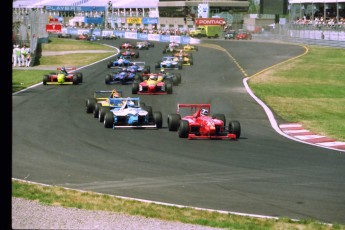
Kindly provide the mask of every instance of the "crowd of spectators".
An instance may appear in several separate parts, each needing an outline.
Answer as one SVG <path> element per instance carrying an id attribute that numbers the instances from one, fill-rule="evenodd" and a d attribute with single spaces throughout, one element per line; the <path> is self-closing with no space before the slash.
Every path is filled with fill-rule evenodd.
<path id="1" fill-rule="evenodd" d="M 311 18 L 306 16 L 302 16 L 304 17 L 298 18 L 292 23 L 295 25 L 304 25 L 316 27 L 320 29 L 325 27 L 337 29 L 345 29 L 345 19 L 344 17 L 340 17 L 338 21 L 337 18 L 338 17 L 332 17 L 324 19 L 324 17 L 319 17 Z"/>
<path id="2" fill-rule="evenodd" d="M 31 59 L 31 52 L 30 48 L 26 45 L 24 44 L 21 48 L 18 44 L 14 44 L 13 46 L 12 61 L 13 67 L 30 67 Z"/>

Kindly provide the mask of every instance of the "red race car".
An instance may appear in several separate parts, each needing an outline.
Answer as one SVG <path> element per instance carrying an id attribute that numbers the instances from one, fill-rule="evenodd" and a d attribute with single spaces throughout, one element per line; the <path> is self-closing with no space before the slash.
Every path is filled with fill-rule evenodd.
<path id="1" fill-rule="evenodd" d="M 167 119 L 168 127 L 168 131 L 178 131 L 179 138 L 198 139 L 233 139 L 235 140 L 239 138 L 241 133 L 241 127 L 239 122 L 235 120 L 229 122 L 227 129 L 226 126 L 226 120 L 224 114 L 214 114 L 213 116 L 209 116 L 210 104 L 177 104 L 177 113 L 169 114 Z M 188 108 L 191 110 L 190 115 L 187 115 L 181 118 L 180 108 Z"/>
<path id="2" fill-rule="evenodd" d="M 52 72 L 43 76 L 43 85 L 55 84 L 62 85 L 67 84 L 71 84 L 76 85 L 82 83 L 83 79 L 83 74 L 80 72 L 75 72 L 76 68 L 74 67 L 60 67 L 62 68 L 57 68 L 57 72 Z"/>
<path id="3" fill-rule="evenodd" d="M 236 35 L 236 37 L 235 35 L 236 40 L 251 40 L 252 38 L 252 36 L 250 32 L 248 31 L 239 31 Z"/>
<path id="4" fill-rule="evenodd" d="M 132 50 L 128 49 L 124 50 L 126 51 L 121 52 L 121 55 L 127 59 L 134 58 L 139 58 L 139 51 Z"/>
<path id="5" fill-rule="evenodd" d="M 172 85 L 169 81 L 169 83 L 164 82 L 162 76 L 157 76 L 157 74 L 151 74 L 149 78 L 139 83 L 135 81 L 132 85 L 132 94 L 149 94 L 153 95 L 160 94 L 172 94 Z"/>
<path id="6" fill-rule="evenodd" d="M 124 43 L 119 46 L 119 49 L 131 49 L 135 47 L 131 44 L 132 43 L 127 42 Z"/>

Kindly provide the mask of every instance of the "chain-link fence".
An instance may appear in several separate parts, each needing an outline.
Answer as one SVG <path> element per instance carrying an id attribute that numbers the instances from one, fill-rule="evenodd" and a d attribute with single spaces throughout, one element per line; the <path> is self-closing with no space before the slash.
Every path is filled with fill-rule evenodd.
<path id="1" fill-rule="evenodd" d="M 12 28 L 13 38 L 13 43 L 21 46 L 25 44 L 25 45 L 29 45 L 31 52 L 31 60 L 30 66 L 35 65 L 37 58 L 40 54 L 37 48 L 39 44 L 42 40 L 46 40 L 48 38 L 48 34 L 46 31 L 46 25 L 48 21 L 48 14 L 43 13 L 38 11 L 31 11 L 27 12 L 13 13 L 13 24 Z"/>

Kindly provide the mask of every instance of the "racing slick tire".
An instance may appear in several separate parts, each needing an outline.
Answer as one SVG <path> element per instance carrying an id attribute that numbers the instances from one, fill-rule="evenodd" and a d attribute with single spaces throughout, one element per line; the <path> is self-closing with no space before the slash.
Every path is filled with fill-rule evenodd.
<path id="1" fill-rule="evenodd" d="M 181 75 L 182 74 L 178 73 L 173 74 L 177 77 L 179 85 L 181 82 Z"/>
<path id="2" fill-rule="evenodd" d="M 107 111 L 104 117 L 104 121 L 103 121 L 105 129 L 106 128 L 113 128 L 114 118 L 114 116 L 112 112 L 108 111 Z"/>
<path id="3" fill-rule="evenodd" d="M 168 129 L 170 131 L 176 131 L 178 130 L 181 118 L 181 115 L 179 114 L 169 114 L 167 119 Z"/>
<path id="4" fill-rule="evenodd" d="M 173 92 L 173 87 L 171 83 L 167 83 L 166 86 L 166 90 L 168 94 L 172 94 Z"/>
<path id="5" fill-rule="evenodd" d="M 173 76 L 172 79 L 173 86 L 178 86 L 179 82 L 176 76 Z"/>
<path id="6" fill-rule="evenodd" d="M 134 77 L 134 81 L 137 82 L 137 83 L 142 81 L 142 79 L 141 74 L 140 76 L 137 72 L 136 75 Z"/>
<path id="7" fill-rule="evenodd" d="M 224 127 L 226 127 L 226 119 L 224 114 L 215 114 L 211 117 L 214 118 L 215 118 L 219 120 L 222 120 L 224 124 Z"/>
<path id="8" fill-rule="evenodd" d="M 101 110 L 102 106 L 102 104 L 100 103 L 96 103 L 93 113 L 94 118 L 98 118 L 100 110 Z"/>
<path id="9" fill-rule="evenodd" d="M 79 81 L 79 83 L 82 83 L 83 81 L 83 74 L 80 72 L 76 72 L 76 75 Z"/>
<path id="10" fill-rule="evenodd" d="M 139 84 L 137 83 L 133 83 L 132 86 L 132 94 L 137 94 L 139 90 Z"/>
<path id="11" fill-rule="evenodd" d="M 44 75 L 43 78 L 43 85 L 47 85 L 48 84 L 46 83 L 50 81 L 50 76 L 48 75 Z"/>
<path id="12" fill-rule="evenodd" d="M 110 111 L 110 108 L 108 107 L 101 107 L 100 112 L 99 110 L 98 118 L 100 122 L 104 122 L 105 115 L 107 111 Z"/>
<path id="13" fill-rule="evenodd" d="M 160 112 L 154 112 L 153 114 L 153 118 L 155 125 L 156 123 L 157 128 L 161 128 L 162 126 L 162 113 Z"/>
<path id="14" fill-rule="evenodd" d="M 73 76 L 72 81 L 73 81 L 73 85 L 78 85 L 79 83 L 79 78 L 77 76 Z"/>
<path id="15" fill-rule="evenodd" d="M 178 63 L 177 66 L 179 70 L 181 70 L 183 65 L 181 64 L 183 63 Z"/>
<path id="16" fill-rule="evenodd" d="M 105 84 L 110 84 L 112 80 L 112 75 L 111 74 L 107 74 L 105 78 Z"/>
<path id="17" fill-rule="evenodd" d="M 178 130 L 178 134 L 180 138 L 187 138 L 189 133 L 189 122 L 186 120 L 180 120 L 180 124 Z"/>
<path id="18" fill-rule="evenodd" d="M 96 103 L 96 99 L 92 98 L 88 99 L 86 101 L 86 113 L 92 113 L 94 111 Z"/>
<path id="19" fill-rule="evenodd" d="M 239 121 L 235 120 L 231 121 L 230 121 L 228 126 L 228 130 L 230 134 L 234 134 L 236 135 L 236 139 L 238 139 L 240 137 L 241 133 L 241 127 Z"/>
<path id="20" fill-rule="evenodd" d="M 107 66 L 107 68 L 111 68 L 112 64 L 112 62 L 110 61 L 108 61 Z"/>
<path id="21" fill-rule="evenodd" d="M 144 74 L 146 74 L 150 73 L 150 66 L 146 65 L 145 64 L 143 71 Z"/>
<path id="22" fill-rule="evenodd" d="M 142 105 L 142 109 L 148 112 L 149 117 L 150 121 L 152 117 L 153 117 L 152 108 L 151 106 L 145 106 L 147 105 L 143 106 Z"/>

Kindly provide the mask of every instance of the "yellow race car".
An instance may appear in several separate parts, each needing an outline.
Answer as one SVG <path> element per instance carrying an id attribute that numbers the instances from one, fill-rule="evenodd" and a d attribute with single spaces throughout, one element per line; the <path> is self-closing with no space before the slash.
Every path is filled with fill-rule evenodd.
<path id="1" fill-rule="evenodd" d="M 198 51 L 198 47 L 196 46 L 191 45 L 187 44 L 188 45 L 184 45 L 182 48 L 183 51 L 186 52 L 194 51 Z"/>

